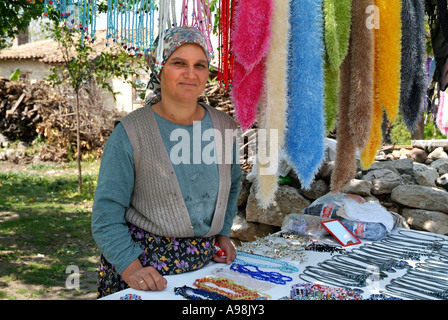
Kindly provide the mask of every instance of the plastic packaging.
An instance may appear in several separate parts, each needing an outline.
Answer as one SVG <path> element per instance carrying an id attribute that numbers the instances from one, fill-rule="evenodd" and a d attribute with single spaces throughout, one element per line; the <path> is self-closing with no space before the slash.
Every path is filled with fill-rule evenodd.
<path id="1" fill-rule="evenodd" d="M 282 228 L 281 227 L 282 232 L 292 232 L 300 236 L 308 236 L 315 240 L 318 240 L 330 235 L 330 234 L 321 224 L 322 221 L 330 220 L 331 219 L 314 216 L 296 213 L 292 213 L 287 215 L 283 221 Z"/>
<path id="2" fill-rule="evenodd" d="M 303 210 L 303 214 L 318 216 L 326 218 L 337 218 L 336 215 L 339 210 L 345 201 L 353 201 L 357 203 L 365 203 L 365 200 L 360 196 L 342 193 L 329 193 L 317 199 L 308 207 Z"/>
<path id="3" fill-rule="evenodd" d="M 360 196 L 342 193 L 329 193 L 317 199 L 308 207 L 303 210 L 303 214 L 322 218 L 339 219 L 358 239 L 373 241 L 379 240 L 388 234 L 388 227 L 390 230 L 393 228 L 394 220 L 392 215 L 388 212 L 379 204 L 367 202 Z M 356 218 L 349 215 L 347 209 L 350 208 L 358 208 Z M 360 209 L 365 206 L 366 211 Z M 362 220 L 357 217 L 364 217 Z M 372 212 L 367 211 L 369 208 Z"/>

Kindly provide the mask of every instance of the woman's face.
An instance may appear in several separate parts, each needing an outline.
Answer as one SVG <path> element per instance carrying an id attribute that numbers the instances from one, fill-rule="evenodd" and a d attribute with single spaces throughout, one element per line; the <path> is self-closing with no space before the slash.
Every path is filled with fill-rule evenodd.
<path id="1" fill-rule="evenodd" d="M 174 51 L 165 63 L 161 72 L 161 80 L 162 96 L 168 96 L 172 99 L 184 102 L 189 101 L 196 101 L 204 90 L 209 76 L 208 62 L 204 52 L 200 46 L 193 44 L 184 44 Z"/>

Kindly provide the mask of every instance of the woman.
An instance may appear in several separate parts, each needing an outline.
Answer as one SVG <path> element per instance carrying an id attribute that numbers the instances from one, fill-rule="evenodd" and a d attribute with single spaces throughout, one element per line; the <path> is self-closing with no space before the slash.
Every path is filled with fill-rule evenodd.
<path id="1" fill-rule="evenodd" d="M 92 234 L 102 254 L 98 280 L 98 298 L 129 287 L 139 290 L 163 290 L 168 282 L 162 275 L 182 273 L 200 268 L 212 260 L 223 263 L 231 263 L 236 256 L 236 251 L 229 238 L 230 229 L 237 210 L 237 199 L 240 191 L 241 170 L 239 165 L 236 139 L 224 139 L 227 132 L 236 130 L 236 124 L 231 117 L 204 104 L 198 104 L 197 99 L 204 89 L 209 75 L 209 57 L 205 38 L 196 28 L 177 27 L 167 30 L 164 36 L 164 46 L 161 71 L 155 68 L 155 57 L 146 57 L 152 69 L 150 84 L 157 95 L 142 107 L 120 119 L 104 148 L 92 213 Z M 214 252 L 215 239 L 225 253 L 225 258 L 218 257 Z M 229 158 L 229 152 L 233 161 L 221 161 Z"/>

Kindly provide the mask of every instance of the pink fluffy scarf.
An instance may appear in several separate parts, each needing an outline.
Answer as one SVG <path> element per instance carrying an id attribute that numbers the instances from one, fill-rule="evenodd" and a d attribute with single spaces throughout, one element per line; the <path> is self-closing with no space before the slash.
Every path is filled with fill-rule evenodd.
<path id="1" fill-rule="evenodd" d="M 263 85 L 265 70 L 265 62 L 270 46 L 270 41 L 271 33 L 270 29 L 273 10 L 273 0 L 239 0 L 235 8 L 235 24 L 231 34 L 231 41 L 232 51 L 234 55 L 234 69 L 233 88 L 231 92 L 232 101 L 235 107 L 235 117 L 240 124 L 243 131 L 249 129 L 254 124 L 257 117 L 258 107 L 263 90 Z"/>

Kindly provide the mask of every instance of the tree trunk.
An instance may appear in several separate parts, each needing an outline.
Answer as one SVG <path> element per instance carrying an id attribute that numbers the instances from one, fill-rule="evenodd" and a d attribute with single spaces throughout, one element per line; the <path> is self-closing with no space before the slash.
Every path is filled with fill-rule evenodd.
<path id="1" fill-rule="evenodd" d="M 78 193 L 82 193 L 82 181 L 81 160 L 81 153 L 80 132 L 80 122 L 79 93 L 79 89 L 75 89 L 76 95 L 76 127 L 77 133 L 76 131 L 77 141 L 77 156 L 78 176 Z"/>

